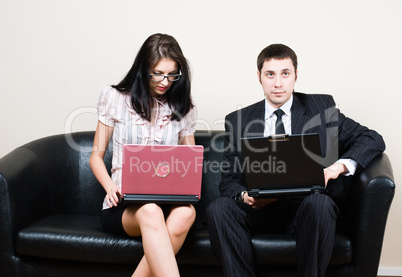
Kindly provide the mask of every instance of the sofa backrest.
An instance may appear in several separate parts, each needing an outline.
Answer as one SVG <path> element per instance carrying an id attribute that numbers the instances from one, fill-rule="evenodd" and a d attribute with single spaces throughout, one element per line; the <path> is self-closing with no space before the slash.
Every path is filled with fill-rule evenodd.
<path id="1" fill-rule="evenodd" d="M 45 193 L 46 201 L 42 204 L 47 214 L 72 213 L 77 213 L 93 215 L 100 215 L 105 192 L 93 174 L 89 166 L 89 160 L 93 146 L 94 132 L 88 131 L 56 135 L 43 138 L 30 142 L 16 149 L 13 153 L 21 152 L 25 158 L 31 157 L 30 166 L 37 167 L 36 171 L 41 177 L 34 180 L 28 180 L 25 186 L 34 187 L 41 186 L 41 191 Z M 223 156 L 223 131 L 197 131 L 195 135 L 196 143 L 204 146 L 204 163 L 202 179 L 203 179 L 201 200 L 196 206 L 199 217 L 203 220 L 205 207 L 214 199 L 219 196 L 219 184 L 221 173 L 220 167 Z M 110 143 L 104 159 L 107 168 L 110 174 L 112 158 L 112 143 Z"/>
<path id="2" fill-rule="evenodd" d="M 103 189 L 94 176 L 89 166 L 89 159 L 91 154 L 94 136 L 94 132 L 77 132 L 72 134 L 58 135 L 40 139 L 29 143 L 23 146 L 33 151 L 40 160 L 48 175 L 47 177 L 50 194 L 54 200 L 53 207 L 53 213 L 65 212 L 91 214 L 100 214 L 102 204 L 105 193 Z M 197 131 L 195 135 L 196 143 L 204 146 L 204 155 L 203 180 L 201 200 L 197 207 L 202 218 L 204 209 L 209 202 L 219 196 L 219 183 L 221 174 L 220 167 L 223 156 L 223 131 Z M 110 174 L 112 155 L 112 142 L 111 142 L 105 155 L 105 164 Z"/>
<path id="3" fill-rule="evenodd" d="M 220 196 L 219 187 L 219 183 L 221 178 L 224 144 L 224 131 L 196 131 L 195 136 L 196 144 L 204 146 L 204 160 L 202 182 L 201 201 L 195 206 L 197 211 L 197 219 L 194 228 L 202 227 L 205 222 L 205 211 L 208 204 L 216 198 Z"/>
<path id="4" fill-rule="evenodd" d="M 38 158 L 46 173 L 47 184 L 51 199 L 51 214 L 65 213 L 100 214 L 103 200 L 105 194 L 103 189 L 94 176 L 89 166 L 89 160 L 92 149 L 94 137 L 94 132 L 88 131 L 56 135 L 39 139 L 31 142 L 21 147 L 30 149 Z M 107 153 L 105 160 L 110 172 L 110 167 L 111 153 Z"/>

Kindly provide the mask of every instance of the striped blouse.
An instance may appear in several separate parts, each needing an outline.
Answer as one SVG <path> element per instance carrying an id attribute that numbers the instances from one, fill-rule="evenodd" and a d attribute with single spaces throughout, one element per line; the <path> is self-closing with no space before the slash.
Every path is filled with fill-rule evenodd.
<path id="1" fill-rule="evenodd" d="M 198 112 L 195 106 L 183 119 L 171 121 L 170 118 L 173 112 L 165 100 L 153 98 L 155 109 L 153 109 L 155 117 L 155 124 L 153 125 L 148 121 L 142 118 L 131 106 L 131 95 L 123 94 L 109 86 L 102 89 L 98 103 L 98 117 L 101 122 L 106 125 L 114 128 L 112 138 L 113 142 L 112 175 L 112 180 L 120 190 L 121 187 L 122 150 L 123 144 L 152 144 L 175 145 L 179 144 L 179 139 L 192 134 L 194 134 Z M 109 208 L 105 200 L 103 204 L 103 209 Z"/>

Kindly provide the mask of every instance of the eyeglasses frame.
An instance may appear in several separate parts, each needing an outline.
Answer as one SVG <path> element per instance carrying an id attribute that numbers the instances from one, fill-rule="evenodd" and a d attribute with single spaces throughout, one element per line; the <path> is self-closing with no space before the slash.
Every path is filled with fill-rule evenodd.
<path id="1" fill-rule="evenodd" d="M 169 82 L 174 82 L 179 80 L 182 75 L 181 71 L 180 70 L 179 74 L 164 75 L 160 74 L 153 74 L 149 73 L 150 77 L 151 77 L 150 79 L 155 82 L 163 82 L 166 77 Z M 153 80 L 152 77 L 155 76 L 163 77 L 162 80 Z M 175 80 L 169 80 L 169 77 L 179 77 Z"/>

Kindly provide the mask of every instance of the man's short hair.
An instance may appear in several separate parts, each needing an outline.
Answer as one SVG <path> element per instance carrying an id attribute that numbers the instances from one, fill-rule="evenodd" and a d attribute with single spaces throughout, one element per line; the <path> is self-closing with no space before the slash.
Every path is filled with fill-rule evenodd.
<path id="1" fill-rule="evenodd" d="M 262 50 L 259 55 L 257 59 L 257 63 L 258 71 L 261 72 L 261 70 L 265 61 L 268 61 L 272 59 L 276 59 L 281 60 L 289 58 L 291 59 L 295 70 L 296 71 L 298 63 L 297 62 L 297 56 L 295 52 L 289 47 L 285 45 L 281 44 L 271 44 Z"/>

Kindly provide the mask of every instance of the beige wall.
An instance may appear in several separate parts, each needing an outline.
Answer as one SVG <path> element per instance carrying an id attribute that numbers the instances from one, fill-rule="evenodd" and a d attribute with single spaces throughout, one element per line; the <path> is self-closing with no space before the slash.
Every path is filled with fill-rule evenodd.
<path id="1" fill-rule="evenodd" d="M 299 78 L 295 90 L 312 93 L 328 93 L 333 95 L 343 113 L 381 133 L 387 144 L 387 151 L 393 164 L 396 183 L 402 180 L 402 173 L 396 169 L 402 167 L 400 139 L 402 135 L 400 126 L 402 93 L 400 88 L 402 36 L 401 0 L 313 1 L 196 1 L 74 0 L 0 0 L 0 157 L 18 146 L 40 137 L 72 131 L 93 130 L 96 124 L 95 109 L 101 86 L 118 83 L 128 70 L 142 42 L 153 32 L 166 32 L 177 38 L 192 66 L 193 72 L 193 94 L 199 108 L 200 128 L 223 129 L 224 115 L 233 110 L 262 99 L 263 95 L 256 77 L 256 58 L 260 50 L 268 44 L 280 42 L 290 45 L 299 55 Z M 402 271 L 401 251 L 402 247 L 402 224 L 398 216 L 402 210 L 402 196 L 398 188 L 390 214 L 380 267 Z"/>

